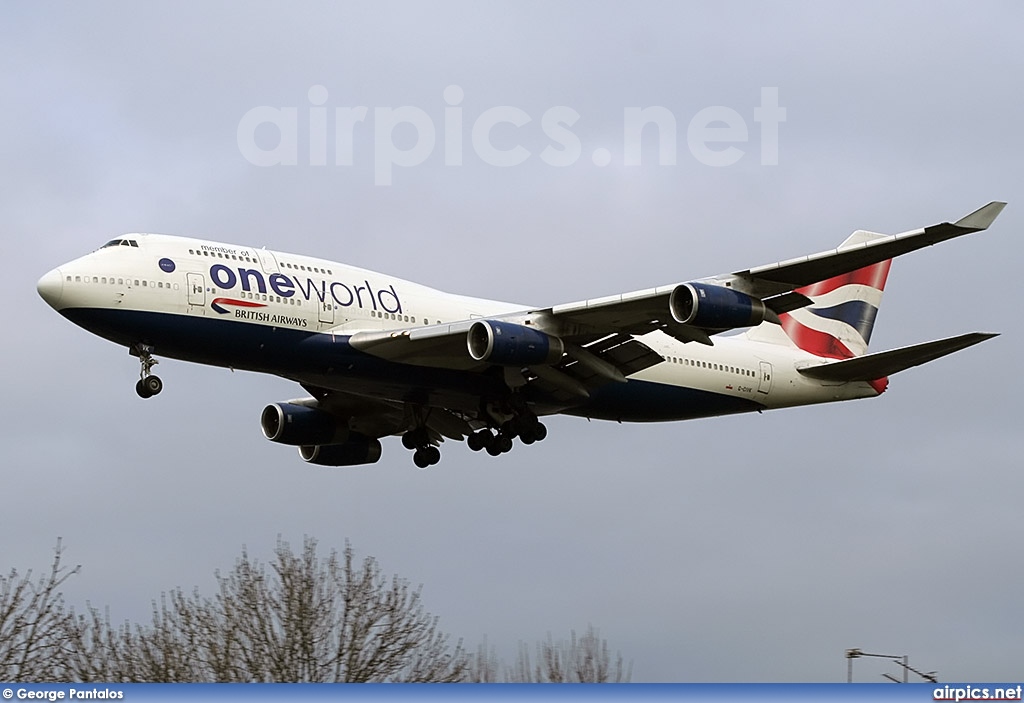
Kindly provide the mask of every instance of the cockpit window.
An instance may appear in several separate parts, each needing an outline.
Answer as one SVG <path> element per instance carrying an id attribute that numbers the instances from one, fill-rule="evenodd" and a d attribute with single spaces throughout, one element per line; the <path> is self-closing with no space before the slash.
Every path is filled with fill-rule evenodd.
<path id="1" fill-rule="evenodd" d="M 125 240 L 121 239 L 115 239 L 109 241 L 100 248 L 104 248 L 126 244 Z"/>

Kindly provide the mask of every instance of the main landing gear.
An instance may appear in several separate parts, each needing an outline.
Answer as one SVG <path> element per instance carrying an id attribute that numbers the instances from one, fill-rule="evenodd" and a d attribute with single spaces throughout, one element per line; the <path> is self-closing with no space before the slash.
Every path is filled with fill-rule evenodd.
<path id="1" fill-rule="evenodd" d="M 146 345 L 139 344 L 130 350 L 132 354 L 138 356 L 141 364 L 140 379 L 136 384 L 136 392 L 142 398 L 148 398 L 158 394 L 162 391 L 163 383 L 159 377 L 150 373 L 153 366 L 159 363 L 157 359 L 153 358 L 151 354 L 152 348 Z"/>
<path id="2" fill-rule="evenodd" d="M 439 463 L 441 456 L 439 449 L 430 443 L 429 433 L 424 425 L 405 433 L 402 437 L 403 446 L 414 451 L 413 463 L 422 470 Z"/>
<path id="3" fill-rule="evenodd" d="M 518 436 L 522 443 L 528 445 L 541 441 L 547 437 L 547 427 L 539 421 L 535 415 L 531 413 L 517 415 L 501 424 L 496 433 L 488 428 L 482 429 L 470 435 L 467 439 L 467 443 L 470 449 L 474 451 L 486 450 L 489 455 L 498 456 L 513 449 L 513 439 Z"/>

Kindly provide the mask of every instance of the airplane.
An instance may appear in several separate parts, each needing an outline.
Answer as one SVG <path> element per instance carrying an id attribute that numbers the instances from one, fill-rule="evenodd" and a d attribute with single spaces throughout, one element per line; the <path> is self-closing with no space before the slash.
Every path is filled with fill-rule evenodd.
<path id="1" fill-rule="evenodd" d="M 497 456 L 510 451 L 516 438 L 526 446 L 543 440 L 549 431 L 539 418 L 560 414 L 620 422 L 674 421 L 878 396 L 886 390 L 889 376 L 998 336 L 979 332 L 868 354 L 868 345 L 893 257 L 988 228 L 1006 205 L 995 200 L 961 219 L 893 235 L 857 230 L 834 250 L 734 272 L 622 294 L 541 308 L 451 294 L 387 275 L 323 259 L 252 247 L 162 234 L 126 234 L 43 275 L 36 287 L 43 300 L 77 326 L 126 348 L 142 364 L 135 392 L 144 399 L 160 394 L 164 384 L 152 371 L 159 355 L 204 364 L 276 375 L 299 383 L 309 396 L 267 405 L 259 416 L 263 434 L 269 441 L 296 446 L 303 461 L 322 466 L 352 466 L 378 462 L 384 437 L 399 436 L 419 469 L 438 463 L 443 440 L 466 441 L 470 449 Z"/>

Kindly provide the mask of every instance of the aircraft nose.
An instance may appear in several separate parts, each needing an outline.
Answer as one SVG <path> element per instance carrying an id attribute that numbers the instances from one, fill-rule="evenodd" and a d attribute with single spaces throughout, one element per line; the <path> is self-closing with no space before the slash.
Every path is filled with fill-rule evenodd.
<path id="1" fill-rule="evenodd" d="M 37 290 L 39 294 L 45 302 L 55 309 L 59 309 L 63 291 L 63 278 L 59 268 L 50 271 L 41 277 L 37 283 Z"/>

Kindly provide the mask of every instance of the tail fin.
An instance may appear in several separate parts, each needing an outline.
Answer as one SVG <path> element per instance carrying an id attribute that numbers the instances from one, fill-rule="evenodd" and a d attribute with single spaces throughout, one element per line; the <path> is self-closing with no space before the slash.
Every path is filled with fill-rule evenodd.
<path id="1" fill-rule="evenodd" d="M 866 353 L 891 263 L 890 259 L 795 290 L 813 301 L 811 305 L 779 315 L 783 335 L 777 332 L 779 326 L 766 323 L 748 332 L 748 337 L 762 341 L 791 345 L 821 357 L 844 359 L 862 356 Z M 859 245 L 886 235 L 860 230 L 855 232 L 840 245 L 839 250 Z"/>

